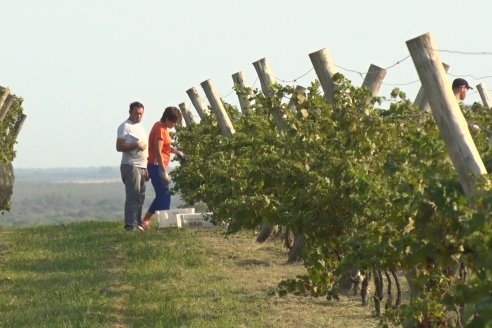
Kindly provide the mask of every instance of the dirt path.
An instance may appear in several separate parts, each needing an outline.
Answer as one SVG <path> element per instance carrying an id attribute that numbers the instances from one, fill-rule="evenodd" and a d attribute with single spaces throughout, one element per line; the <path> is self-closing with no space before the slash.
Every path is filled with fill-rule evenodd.
<path id="1" fill-rule="evenodd" d="M 208 249 L 211 260 L 216 261 L 228 279 L 243 287 L 244 297 L 252 297 L 263 299 L 265 304 L 269 309 L 270 316 L 266 319 L 272 327 L 341 327 L 345 328 L 358 327 L 372 327 L 377 325 L 377 321 L 372 315 L 372 306 L 362 308 L 360 297 L 356 296 L 342 296 L 340 301 L 328 301 L 324 298 L 299 297 L 291 295 L 285 297 L 281 297 L 271 294 L 282 279 L 293 278 L 306 272 L 301 263 L 286 265 L 287 253 L 279 240 L 268 241 L 262 244 L 256 243 L 255 238 L 252 234 L 243 233 L 225 238 L 221 235 L 197 230 L 196 235 Z"/>

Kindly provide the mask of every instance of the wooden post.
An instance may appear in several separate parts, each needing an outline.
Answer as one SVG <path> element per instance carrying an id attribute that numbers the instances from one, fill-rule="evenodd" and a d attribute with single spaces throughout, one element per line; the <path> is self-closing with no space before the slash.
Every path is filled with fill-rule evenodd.
<path id="1" fill-rule="evenodd" d="M 266 97 L 271 97 L 271 93 L 268 87 L 276 82 L 271 69 L 265 57 L 261 59 L 253 63 L 253 67 L 254 66 L 259 78 L 261 84 L 262 90 L 262 91 Z"/>
<path id="2" fill-rule="evenodd" d="M 190 129 L 194 121 L 193 120 L 192 115 L 186 102 L 183 102 L 179 104 L 179 107 L 182 113 L 182 115 L 186 124 L 186 125 Z"/>
<path id="3" fill-rule="evenodd" d="M 423 87 L 421 86 L 419 90 L 415 99 L 414 104 L 415 104 L 420 107 L 421 111 L 429 112 L 431 111 L 430 106 L 428 101 Z M 445 63 L 443 63 L 443 64 L 444 69 L 447 73 L 450 67 L 450 66 Z"/>
<path id="4" fill-rule="evenodd" d="M 208 111 L 209 112 L 207 107 L 200 97 L 197 91 L 194 87 L 192 87 L 186 91 L 201 120 L 204 116 L 208 115 Z"/>
<path id="5" fill-rule="evenodd" d="M 429 102 L 449 154 L 457 173 L 460 182 L 471 205 L 473 205 L 476 191 L 476 176 L 488 173 L 487 172 L 468 129 L 467 123 L 453 93 L 441 60 L 437 50 L 438 48 L 430 34 L 425 34 L 421 36 L 406 42 Z"/>
<path id="6" fill-rule="evenodd" d="M 363 87 L 367 88 L 370 92 L 372 96 L 376 96 L 378 94 L 383 81 L 387 73 L 387 70 L 372 64 L 371 64 L 366 75 L 362 84 L 362 88 Z"/>
<path id="7" fill-rule="evenodd" d="M 28 117 L 24 114 L 22 114 L 17 120 L 14 126 L 13 131 L 11 131 L 11 136 L 12 136 L 14 140 L 16 140 L 21 130 L 25 120 Z"/>
<path id="8" fill-rule="evenodd" d="M 11 94 L 9 94 L 5 102 L 1 108 L 0 111 L 0 123 L 4 120 L 13 103 L 15 100 L 15 96 Z"/>
<path id="9" fill-rule="evenodd" d="M 10 210 L 10 202 L 13 192 L 13 187 L 15 178 L 12 164 L 9 162 L 6 163 L 0 162 L 0 212 L 6 211 Z"/>
<path id="10" fill-rule="evenodd" d="M 267 58 L 263 58 L 253 63 L 253 64 L 257 73 L 262 87 L 262 91 L 266 97 L 271 97 L 272 95 L 269 87 L 276 82 L 271 69 L 266 59 Z M 285 131 L 287 128 L 287 123 L 284 118 L 283 114 L 279 108 L 272 108 L 272 112 L 273 118 L 277 127 L 278 127 L 280 131 Z"/>
<path id="11" fill-rule="evenodd" d="M 4 92 L 3 93 L 0 97 L 0 109 L 2 108 L 7 98 L 10 94 L 10 90 L 11 89 L 7 88 L 0 87 L 0 92 Z"/>
<path id="12" fill-rule="evenodd" d="M 321 85 L 324 92 L 324 98 L 328 103 L 333 104 L 334 102 L 334 84 L 332 78 L 337 72 L 331 57 L 329 51 L 325 49 L 322 49 L 309 55 L 312 63 Z"/>
<path id="13" fill-rule="evenodd" d="M 287 106 L 289 110 L 294 111 L 296 108 L 296 104 L 299 103 L 299 104 L 304 102 L 306 97 L 306 88 L 299 85 L 297 85 L 295 89 L 294 95 L 293 93 L 289 101 L 288 106 Z"/>
<path id="14" fill-rule="evenodd" d="M 236 92 L 238 96 L 239 101 L 241 110 L 244 115 L 248 114 L 249 106 L 250 108 L 250 103 L 248 95 L 244 94 L 246 93 L 247 85 L 244 73 L 241 71 L 232 75 L 232 78 L 236 87 L 238 90 L 238 92 Z"/>
<path id="15" fill-rule="evenodd" d="M 268 87 L 276 82 L 272 71 L 265 57 L 259 60 L 253 63 L 256 71 L 259 78 L 263 94 L 267 97 L 271 97 L 272 95 Z M 272 108 L 272 115 L 275 123 L 277 127 L 281 132 L 286 130 L 288 126 L 285 120 L 281 111 L 277 108 Z M 257 238 L 257 242 L 263 242 L 270 236 L 273 231 L 274 227 L 271 225 L 263 224 L 261 227 L 260 232 Z"/>
<path id="16" fill-rule="evenodd" d="M 491 109 L 492 107 L 492 99 L 489 94 L 488 91 L 486 84 L 484 83 L 485 82 L 481 83 L 476 86 L 479 93 L 481 97 L 484 107 Z"/>
<path id="17" fill-rule="evenodd" d="M 211 80 L 207 80 L 201 83 L 201 85 L 204 90 L 208 100 L 217 118 L 222 132 L 228 139 L 232 139 L 235 132 L 234 128 L 220 98 L 216 89 Z"/>

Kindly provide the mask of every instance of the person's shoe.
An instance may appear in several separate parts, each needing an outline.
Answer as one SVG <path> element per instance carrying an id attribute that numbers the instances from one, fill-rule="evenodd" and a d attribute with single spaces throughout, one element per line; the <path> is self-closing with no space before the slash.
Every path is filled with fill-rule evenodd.
<path id="1" fill-rule="evenodd" d="M 140 231 L 145 231 L 146 230 L 143 225 L 143 222 L 142 224 L 137 226 L 137 229 Z"/>
<path id="2" fill-rule="evenodd" d="M 151 226 L 150 220 L 143 220 L 142 222 L 142 226 L 143 230 L 147 231 L 150 230 L 150 226 Z"/>

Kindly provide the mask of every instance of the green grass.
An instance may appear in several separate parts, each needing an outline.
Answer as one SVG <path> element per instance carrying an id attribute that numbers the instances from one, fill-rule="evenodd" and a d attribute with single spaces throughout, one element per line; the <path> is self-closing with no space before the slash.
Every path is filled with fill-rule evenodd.
<path id="1" fill-rule="evenodd" d="M 348 299 L 339 303 L 330 303 L 321 299 L 270 296 L 270 292 L 282 278 L 292 277 L 303 272 L 302 265 L 285 265 L 286 253 L 279 242 L 256 244 L 252 233 L 245 233 L 225 238 L 220 231 L 190 230 L 155 230 L 145 233 L 124 233 L 121 223 L 101 222 L 85 222 L 56 226 L 47 226 L 14 230 L 0 230 L 0 327 L 293 327 L 367 327 L 375 324 L 369 309 L 360 307 L 358 298 Z"/>

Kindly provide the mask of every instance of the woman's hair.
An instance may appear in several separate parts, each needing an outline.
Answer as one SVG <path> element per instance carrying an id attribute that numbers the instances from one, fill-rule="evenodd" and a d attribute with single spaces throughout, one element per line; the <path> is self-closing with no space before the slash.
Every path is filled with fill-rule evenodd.
<path id="1" fill-rule="evenodd" d="M 180 110 L 176 107 L 171 106 L 166 108 L 165 108 L 164 112 L 160 121 L 163 123 L 168 119 L 173 122 L 176 123 L 182 122 L 181 121 L 182 116 Z"/>

